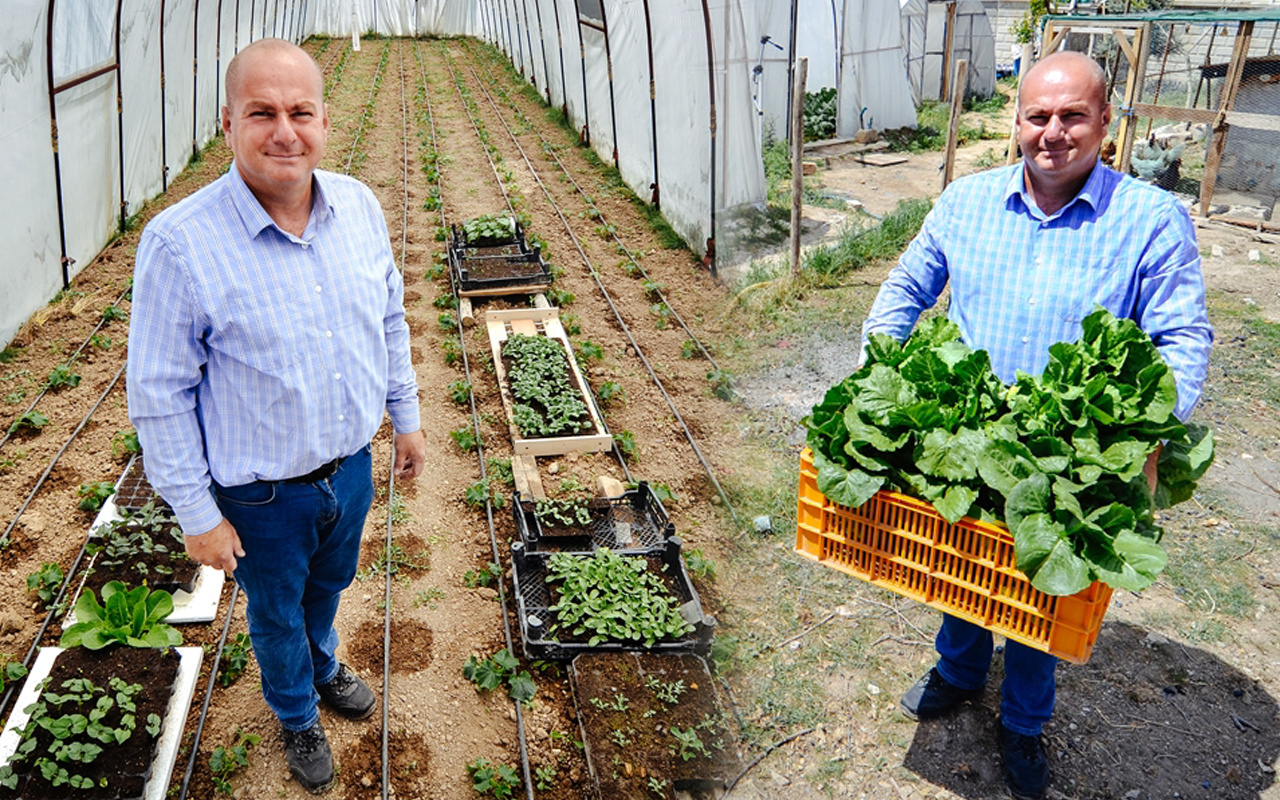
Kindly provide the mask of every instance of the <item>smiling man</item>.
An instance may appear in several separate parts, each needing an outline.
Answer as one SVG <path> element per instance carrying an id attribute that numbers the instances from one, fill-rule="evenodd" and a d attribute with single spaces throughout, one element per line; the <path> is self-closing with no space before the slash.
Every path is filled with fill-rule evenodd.
<path id="1" fill-rule="evenodd" d="M 392 421 L 396 475 L 411 480 L 423 470 L 425 453 L 403 304 L 403 281 L 393 259 L 383 214 L 370 190 L 354 179 L 318 170 L 329 128 L 320 71 L 311 56 L 285 40 L 263 39 L 244 48 L 228 65 L 222 128 L 235 160 L 226 175 L 156 216 L 142 234 L 136 260 L 128 360 L 128 411 L 144 447 L 147 479 L 177 513 L 191 558 L 231 574 L 247 595 L 247 620 L 267 704 L 280 720 L 289 770 L 309 792 L 324 792 L 333 782 L 335 765 L 317 710 L 320 702 L 346 718 L 367 718 L 378 704 L 370 688 L 334 655 L 339 640 L 333 624 L 341 592 L 355 576 L 364 521 L 374 495 L 370 444 L 387 411 Z"/>
<path id="2" fill-rule="evenodd" d="M 944 191 L 900 261 L 883 284 L 863 327 L 863 340 L 876 331 L 905 339 L 924 310 L 932 307 L 949 284 L 951 293 L 947 313 L 972 348 L 988 350 L 995 373 L 1007 383 L 1020 371 L 1039 375 L 1047 362 L 1051 344 L 1079 339 L 1082 319 L 1100 304 L 1118 317 L 1132 318 L 1148 333 L 1175 375 L 1178 396 L 1176 414 L 1185 421 L 1200 397 L 1213 333 L 1207 318 L 1199 254 L 1190 217 L 1172 195 L 1105 167 L 1097 157 L 1111 119 L 1104 73 L 1094 61 L 1076 52 L 1052 53 L 1029 70 L 1022 81 L 1016 125 L 1023 158 L 1019 164 L 959 179 Z M 998 732 L 1007 783 L 1016 798 L 1042 798 L 1049 782 L 1049 768 L 1040 735 L 1055 703 L 1055 658 L 1012 641 L 1006 644 Z M 982 693 L 994 651 L 991 632 L 955 617 L 945 616 L 936 640 L 939 662 L 902 697 L 901 709 L 916 720 L 940 717 Z M 1148 464 L 1148 480 L 1154 483 L 1154 457 Z"/>

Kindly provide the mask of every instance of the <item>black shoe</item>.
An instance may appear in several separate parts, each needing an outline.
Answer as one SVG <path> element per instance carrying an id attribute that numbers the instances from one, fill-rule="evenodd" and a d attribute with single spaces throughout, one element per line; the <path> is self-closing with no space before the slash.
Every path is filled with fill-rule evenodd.
<path id="1" fill-rule="evenodd" d="M 934 667 L 914 684 L 903 696 L 900 702 L 900 708 L 909 717 L 916 720 L 926 720 L 943 716 L 962 703 L 977 697 L 982 693 L 984 687 L 968 690 L 959 688 L 946 681 Z"/>
<path id="2" fill-rule="evenodd" d="M 298 732 L 282 729 L 285 753 L 290 772 L 297 781 L 311 794 L 320 794 L 326 792 L 332 787 L 335 775 L 332 753 L 324 731 L 319 720 L 308 729 Z"/>
<path id="3" fill-rule="evenodd" d="M 376 697 L 369 687 L 344 664 L 340 664 L 337 673 L 332 681 L 315 687 L 321 699 L 333 710 L 342 716 L 352 719 L 363 719 L 369 716 L 377 705 Z"/>
<path id="4" fill-rule="evenodd" d="M 1039 736 L 1028 736 L 1012 731 L 1000 723 L 999 727 L 1003 760 L 1004 773 L 1008 787 L 1015 798 L 1022 800 L 1037 800 L 1044 797 L 1049 780 L 1049 766 L 1043 744 Z"/>

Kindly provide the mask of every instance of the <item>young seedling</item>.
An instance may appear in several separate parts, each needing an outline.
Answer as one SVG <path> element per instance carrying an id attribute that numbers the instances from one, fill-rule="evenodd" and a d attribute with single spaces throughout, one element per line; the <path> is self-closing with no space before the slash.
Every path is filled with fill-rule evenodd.
<path id="1" fill-rule="evenodd" d="M 469 452 L 475 450 L 480 443 L 472 426 L 464 426 L 457 429 L 451 430 L 449 435 L 462 451 Z"/>
<path id="2" fill-rule="evenodd" d="M 39 431 L 49 423 L 49 418 L 44 414 L 37 410 L 33 410 L 24 413 L 15 420 L 10 426 L 8 430 L 9 434 L 13 434 L 23 430 L 32 430 Z"/>
<path id="3" fill-rule="evenodd" d="M 494 764 L 484 757 L 479 757 L 465 766 L 472 781 L 474 791 L 480 794 L 490 794 L 497 800 L 510 800 L 520 785 L 519 775 L 513 767 L 502 763 Z"/>
<path id="4" fill-rule="evenodd" d="M 638 447 L 635 440 L 634 434 L 628 430 L 624 430 L 613 434 L 613 438 L 619 450 L 627 459 L 632 460 L 638 455 Z"/>
<path id="5" fill-rule="evenodd" d="M 230 686 L 236 682 L 248 666 L 252 653 L 252 644 L 248 635 L 244 633 L 238 633 L 232 643 L 225 648 L 224 654 L 218 679 L 218 684 L 225 688 Z"/>
<path id="6" fill-rule="evenodd" d="M 112 438 L 112 449 L 113 455 L 117 458 L 137 454 L 141 452 L 141 446 L 139 440 L 137 430 L 130 430 L 129 432 L 117 431 Z"/>
<path id="7" fill-rule="evenodd" d="M 36 595 L 42 606 L 46 607 L 52 602 L 63 582 L 65 577 L 58 563 L 44 562 L 39 569 L 26 577 L 26 583 L 28 592 Z"/>
<path id="8" fill-rule="evenodd" d="M 673 755 L 678 754 L 683 761 L 688 761 L 698 756 L 710 756 L 709 751 L 698 735 L 696 728 L 692 727 L 686 730 L 682 730 L 678 727 L 672 726 L 669 730 L 676 741 L 669 746 L 669 750 Z"/>
<path id="9" fill-rule="evenodd" d="M 229 779 L 235 772 L 249 764 L 248 750 L 260 743 L 260 735 L 247 733 L 237 728 L 233 743 L 230 748 L 218 746 L 210 756 L 209 766 L 216 791 L 229 796 L 233 795 L 233 788 Z"/>
<path id="10" fill-rule="evenodd" d="M 77 373 L 73 372 L 71 363 L 66 363 L 58 366 L 51 370 L 46 381 L 47 388 L 52 391 L 56 391 L 65 388 L 73 388 L 79 385 L 82 377 Z"/>
<path id="11" fill-rule="evenodd" d="M 716 576 L 716 570 L 715 563 L 700 550 L 695 548 L 683 552 L 686 565 L 690 573 L 700 578 L 709 578 L 714 580 Z"/>
<path id="12" fill-rule="evenodd" d="M 463 580 L 464 584 L 467 588 L 474 589 L 480 587 L 488 587 L 496 581 L 501 575 L 501 569 L 498 564 L 491 562 L 485 565 L 478 570 L 468 570 L 464 575 Z"/>
<path id="13" fill-rule="evenodd" d="M 625 393 L 622 387 L 617 383 L 613 381 L 606 381 L 602 383 L 597 391 L 597 399 L 602 407 L 608 407 L 617 402 L 621 402 L 625 401 Z"/>
<path id="14" fill-rule="evenodd" d="M 110 482 L 98 482 L 89 484 L 81 484 L 76 494 L 79 499 L 77 506 L 80 510 L 95 513 L 102 508 L 103 503 L 114 493 L 114 485 Z"/>
<path id="15" fill-rule="evenodd" d="M 536 686 L 530 673 L 519 669 L 519 662 L 507 649 L 503 648 L 490 656 L 480 660 L 475 654 L 470 655 L 462 670 L 465 678 L 474 683 L 480 692 L 490 691 L 506 683 L 510 697 L 526 705 L 530 704 L 536 692 Z"/>

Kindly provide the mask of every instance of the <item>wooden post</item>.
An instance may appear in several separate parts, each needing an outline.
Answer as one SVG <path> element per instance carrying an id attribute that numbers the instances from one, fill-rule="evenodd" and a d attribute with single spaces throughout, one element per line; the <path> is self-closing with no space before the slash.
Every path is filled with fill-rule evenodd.
<path id="1" fill-rule="evenodd" d="M 941 85 L 939 100 L 948 101 L 951 97 L 951 77 L 954 42 L 955 24 L 958 3 L 952 0 L 946 4 L 946 19 L 944 35 L 944 47 L 942 68 Z"/>
<path id="2" fill-rule="evenodd" d="M 1015 97 L 1015 119 L 1011 127 L 1006 164 L 1011 165 L 1017 161 L 1019 154 L 1016 120 L 1018 111 L 1017 104 L 1017 97 Z M 1031 43 L 1023 43 L 1019 64 L 1018 85 L 1018 91 L 1020 95 L 1020 87 L 1023 77 L 1032 65 L 1033 47 Z M 1051 20 L 1048 24 L 1052 27 L 1054 23 Z"/>
<path id="3" fill-rule="evenodd" d="M 953 176 L 960 118 L 963 110 L 963 101 L 967 78 L 967 59 L 960 59 L 956 62 L 955 77 L 951 96 L 949 124 L 946 145 L 942 185 L 943 190 L 951 181 Z"/>
<path id="4" fill-rule="evenodd" d="M 1200 198 L 1200 216 L 1207 217 L 1208 215 L 1229 127 L 1225 120 L 1227 112 L 1232 110 L 1247 58 L 1254 24 L 1251 20 L 1240 23 L 1234 45 L 1232 58 L 1225 77 L 1225 83 L 1221 93 L 1217 117 L 1213 129 L 1213 137 L 1206 157 L 1205 170 L 1201 185 Z"/>
<path id="5" fill-rule="evenodd" d="M 792 157 L 791 163 L 792 175 L 791 242 L 791 275 L 798 275 L 800 271 L 801 215 L 803 196 L 803 166 L 802 162 L 803 144 L 803 115 L 808 58 L 800 58 L 797 65 L 793 87 L 793 95 L 796 99 L 792 106 L 791 133 Z"/>
<path id="6" fill-rule="evenodd" d="M 1122 173 L 1128 173 L 1138 120 L 1133 107 L 1141 101 L 1147 67 L 1152 26 L 1150 22 L 1146 22 L 1134 32 L 1133 49 L 1137 65 L 1131 70 L 1126 87 L 1126 94 L 1122 111 L 1123 116 L 1119 132 L 1121 137 L 1118 146 L 1116 169 Z"/>

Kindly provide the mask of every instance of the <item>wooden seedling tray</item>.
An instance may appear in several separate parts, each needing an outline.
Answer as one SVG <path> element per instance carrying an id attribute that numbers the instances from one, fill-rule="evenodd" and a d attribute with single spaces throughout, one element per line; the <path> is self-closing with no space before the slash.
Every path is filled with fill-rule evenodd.
<path id="1" fill-rule="evenodd" d="M 607 432 L 589 393 L 564 329 L 558 318 L 558 308 L 522 309 L 486 312 L 486 321 L 496 373 L 515 455 L 546 456 L 561 455 L 574 452 L 605 452 L 613 447 L 613 439 Z M 502 358 L 502 345 L 509 336 L 516 333 L 534 336 L 542 335 L 557 340 L 563 348 L 572 374 L 573 380 L 590 415 L 591 433 L 560 437 L 528 438 L 523 436 L 514 421 L 513 407 L 514 399 L 509 389 L 508 378 Z"/>

